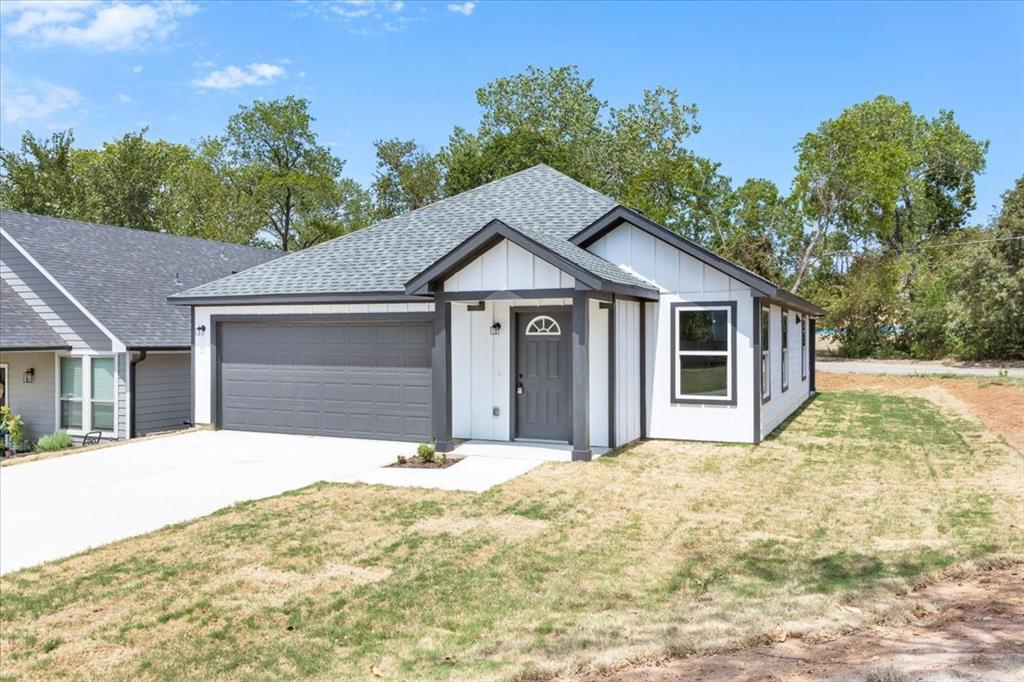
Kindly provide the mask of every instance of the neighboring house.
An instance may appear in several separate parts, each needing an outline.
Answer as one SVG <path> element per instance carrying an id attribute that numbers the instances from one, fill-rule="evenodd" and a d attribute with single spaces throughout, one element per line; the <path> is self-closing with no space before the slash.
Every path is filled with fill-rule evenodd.
<path id="1" fill-rule="evenodd" d="M 190 311 L 166 302 L 169 295 L 267 261 L 281 254 L 274 251 L 143 231 L 4 211 L 0 213 L 0 379 L 3 385 L 3 401 L 23 417 L 26 438 L 33 440 L 59 429 L 75 435 L 100 430 L 104 438 L 121 438 L 178 428 L 191 421 Z"/>
<path id="2" fill-rule="evenodd" d="M 759 442 L 813 393 L 814 318 L 824 311 L 543 164 L 314 247 L 175 295 L 172 301 L 194 307 L 195 421 L 229 429 L 372 438 L 435 440 L 440 450 L 449 450 L 456 439 L 534 440 L 572 443 L 574 459 L 590 459 L 592 446 L 617 446 L 642 437 Z"/>

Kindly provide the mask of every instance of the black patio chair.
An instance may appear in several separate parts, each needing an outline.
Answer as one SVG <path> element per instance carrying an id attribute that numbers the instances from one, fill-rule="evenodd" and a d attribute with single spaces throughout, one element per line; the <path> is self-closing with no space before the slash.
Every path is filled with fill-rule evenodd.
<path id="1" fill-rule="evenodd" d="M 92 431 L 82 436 L 81 446 L 93 445 L 101 443 L 102 431 Z"/>

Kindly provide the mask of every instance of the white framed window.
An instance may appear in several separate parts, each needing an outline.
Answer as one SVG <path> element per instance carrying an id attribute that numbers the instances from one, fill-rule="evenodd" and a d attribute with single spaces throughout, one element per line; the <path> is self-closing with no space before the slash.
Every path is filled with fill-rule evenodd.
<path id="1" fill-rule="evenodd" d="M 84 382 L 82 357 L 62 356 L 59 361 L 59 389 L 60 410 L 59 427 L 63 430 L 81 430 L 84 424 L 83 415 L 83 407 L 84 397 L 83 390 Z"/>
<path id="2" fill-rule="evenodd" d="M 10 404 L 10 386 L 11 386 L 9 365 L 6 363 L 0 363 L 0 406 L 2 406 Z"/>
<path id="3" fill-rule="evenodd" d="M 683 303 L 672 304 L 672 363 L 671 400 L 676 403 L 704 403 L 735 404 L 735 325 L 736 303 L 727 301 L 695 304 Z"/>
<path id="4" fill-rule="evenodd" d="M 531 320 L 527 325 L 525 331 L 525 335 L 530 336 L 557 336 L 561 335 L 561 330 L 559 324 L 551 317 L 547 315 L 538 315 Z"/>
<path id="5" fill-rule="evenodd" d="M 789 336 L 789 312 L 783 309 L 781 315 L 781 379 L 782 393 L 789 389 L 789 346 L 788 342 Z"/>
<path id="6" fill-rule="evenodd" d="M 801 375 L 801 380 L 806 380 L 807 376 L 807 320 L 806 316 L 798 316 L 797 320 L 800 328 L 800 336 L 801 340 L 800 345 Z"/>
<path id="7" fill-rule="evenodd" d="M 58 355 L 56 365 L 56 412 L 58 429 L 74 433 L 83 433 L 100 430 L 106 437 L 115 436 L 117 420 L 116 388 L 118 379 L 116 355 Z"/>
<path id="8" fill-rule="evenodd" d="M 763 402 L 769 401 L 771 397 L 770 364 L 770 306 L 762 306 L 760 313 L 760 337 L 761 347 L 760 370 L 761 397 Z"/>

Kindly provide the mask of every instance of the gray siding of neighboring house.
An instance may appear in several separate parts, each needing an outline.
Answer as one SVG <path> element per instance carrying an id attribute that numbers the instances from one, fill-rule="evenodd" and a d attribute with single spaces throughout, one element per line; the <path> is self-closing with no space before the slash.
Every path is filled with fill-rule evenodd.
<path id="1" fill-rule="evenodd" d="M 4 237 L 0 236 L 0 275 L 75 351 L 110 351 L 112 346 L 109 337 L 94 324 L 74 303 L 61 293 L 45 275 L 36 268 Z"/>
<path id="2" fill-rule="evenodd" d="M 135 430 L 137 435 L 182 428 L 191 418 L 191 408 L 190 353 L 150 353 L 145 359 L 135 365 Z"/>
<path id="3" fill-rule="evenodd" d="M 55 419 L 55 361 L 53 352 L 0 352 L 0 363 L 7 364 L 9 368 L 8 402 L 12 410 L 23 417 L 25 438 L 33 441 L 56 430 Z M 30 385 L 23 382 L 24 372 L 30 368 L 34 369 L 34 381 Z"/>

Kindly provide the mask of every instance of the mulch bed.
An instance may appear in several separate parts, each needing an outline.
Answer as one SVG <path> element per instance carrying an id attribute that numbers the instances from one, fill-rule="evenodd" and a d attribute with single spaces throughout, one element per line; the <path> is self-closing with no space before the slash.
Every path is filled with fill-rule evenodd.
<path id="1" fill-rule="evenodd" d="M 444 464 L 440 464 L 436 462 L 425 462 L 418 456 L 409 457 L 406 463 L 402 464 L 397 462 L 391 464 L 386 468 L 410 468 L 433 469 L 440 469 L 447 468 L 457 463 L 463 459 L 462 457 L 456 458 L 448 458 Z"/>

